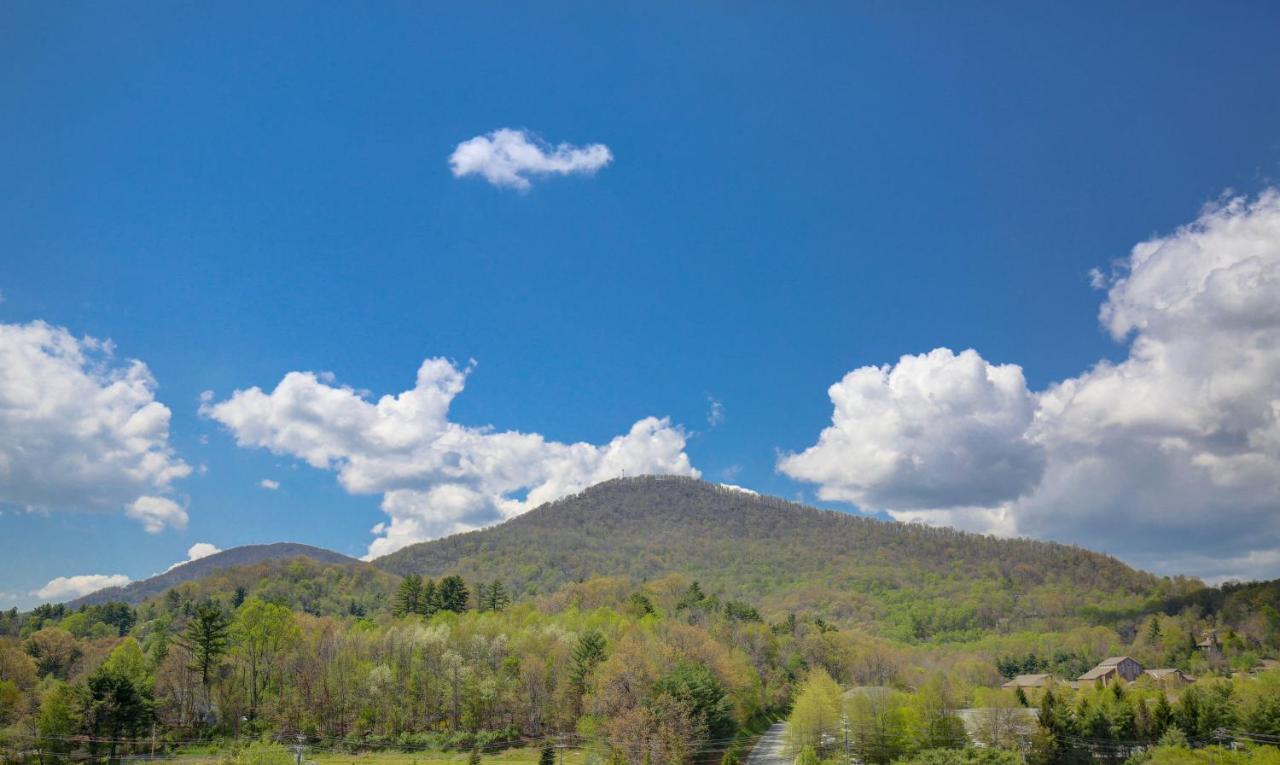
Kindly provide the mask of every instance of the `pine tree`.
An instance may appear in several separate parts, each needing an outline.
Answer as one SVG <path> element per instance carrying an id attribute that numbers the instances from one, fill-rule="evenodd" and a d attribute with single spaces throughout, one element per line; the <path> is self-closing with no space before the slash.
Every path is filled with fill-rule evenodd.
<path id="1" fill-rule="evenodd" d="M 539 759 L 539 765 L 555 765 L 555 751 L 554 746 L 551 740 L 547 739 L 544 743 L 541 749 Z"/>
<path id="2" fill-rule="evenodd" d="M 203 687 L 207 690 L 210 683 L 210 676 L 217 668 L 223 655 L 227 653 L 229 641 L 229 620 L 218 605 L 212 602 L 204 602 L 196 608 L 192 620 L 188 623 L 184 638 L 179 642 L 191 652 L 193 660 L 191 669 L 200 673 Z"/>
<path id="3" fill-rule="evenodd" d="M 468 762 L 469 765 L 480 765 L 481 761 L 482 761 L 479 747 L 477 744 L 471 751 Z"/>
<path id="4" fill-rule="evenodd" d="M 495 580 L 488 588 L 482 590 L 483 595 L 479 596 L 480 602 L 483 604 L 481 610 L 487 610 L 495 612 L 503 610 L 510 604 L 511 600 L 504 586 L 500 580 Z"/>
<path id="5" fill-rule="evenodd" d="M 422 577 L 416 574 L 411 574 L 404 577 L 401 582 L 394 602 L 393 611 L 394 616 L 400 617 L 419 612 L 419 605 L 422 588 Z"/>
<path id="6" fill-rule="evenodd" d="M 441 610 L 452 611 L 458 613 L 465 612 L 469 606 L 470 594 L 463 579 L 455 574 L 442 578 L 438 590 Z"/>
<path id="7" fill-rule="evenodd" d="M 579 696 L 585 694 L 588 681 L 595 668 L 605 657 L 605 638 L 599 631 L 591 630 L 581 635 L 573 651 L 570 680 Z"/>
<path id="8" fill-rule="evenodd" d="M 430 617 L 440 610 L 439 592 L 436 583 L 433 579 L 428 578 L 423 582 L 417 605 L 416 612 L 423 616 Z"/>
<path id="9" fill-rule="evenodd" d="M 480 582 L 477 586 L 476 594 L 477 610 L 483 612 L 490 609 L 489 592 L 489 588 L 484 582 Z"/>

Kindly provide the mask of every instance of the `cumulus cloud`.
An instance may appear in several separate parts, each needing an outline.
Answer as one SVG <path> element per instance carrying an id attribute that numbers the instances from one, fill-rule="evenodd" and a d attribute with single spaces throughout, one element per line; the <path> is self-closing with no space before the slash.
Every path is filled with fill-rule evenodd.
<path id="1" fill-rule="evenodd" d="M 530 186 L 530 178 L 538 176 L 579 174 L 592 175 L 612 161 L 612 154 L 607 146 L 598 143 L 580 147 L 565 143 L 552 146 L 526 131 L 506 128 L 472 138 L 457 145 L 449 159 L 451 171 L 456 178 L 478 174 L 494 186 L 527 190 Z"/>
<path id="2" fill-rule="evenodd" d="M 1018 497 L 1037 483 L 1044 469 L 1044 451 L 1027 436 L 1036 405 L 1018 365 L 990 365 L 971 349 L 958 354 L 942 348 L 917 356 L 904 356 L 895 366 L 865 367 L 852 371 L 827 391 L 834 405 L 833 423 L 821 433 L 817 444 L 801 453 L 785 456 L 779 463 L 780 470 L 796 479 L 818 483 L 820 498 L 895 509 L 943 508 L 966 505 L 987 505 Z"/>
<path id="3" fill-rule="evenodd" d="M 26 324 L 0 324 L 0 501 L 38 511 L 122 509 L 154 533 L 167 526 L 184 527 L 187 517 L 185 511 L 166 496 L 175 480 L 190 474 L 191 468 L 176 455 L 169 442 L 170 410 L 155 399 L 155 380 L 141 361 L 116 361 L 112 344 L 87 337 L 77 339 L 65 329 L 38 322 Z"/>
<path id="4" fill-rule="evenodd" d="M 1280 192 L 1269 190 L 1252 200 L 1238 197 L 1208 208 L 1193 223 L 1140 244 L 1108 274 L 1096 271 L 1091 278 L 1108 293 L 1098 318 L 1114 339 L 1128 343 L 1128 357 L 1117 363 L 1101 361 L 1087 371 L 1031 395 L 1008 374 L 1002 394 L 975 392 L 976 369 L 997 370 L 972 353 L 967 363 L 952 368 L 949 350 L 905 359 L 894 368 L 857 369 L 830 390 L 835 407 L 833 423 L 809 450 L 781 458 L 778 468 L 798 479 L 818 483 L 822 496 L 889 511 L 894 517 L 1071 541 L 1116 553 L 1139 565 L 1166 572 L 1187 571 L 1213 578 L 1280 574 L 1280 358 Z M 911 367 L 932 366 L 935 385 L 971 391 L 957 398 L 908 384 L 921 395 L 903 396 L 892 379 L 909 360 Z"/>
<path id="5" fill-rule="evenodd" d="M 168 571 L 191 562 L 204 558 L 217 553 L 221 552 L 221 549 L 210 543 L 201 542 L 193 545 L 188 549 L 187 558 L 172 565 L 165 570 Z"/>
<path id="6" fill-rule="evenodd" d="M 238 391 L 225 401 L 206 403 L 200 411 L 229 429 L 240 446 L 263 448 L 306 461 L 311 467 L 336 471 L 340 484 L 352 494 L 379 494 L 390 521 L 376 525 L 368 556 L 377 557 L 416 542 L 494 523 L 612 477 L 652 473 L 698 475 L 684 451 L 686 434 L 666 419 L 647 417 L 635 423 L 628 432 L 601 444 L 551 442 L 538 434 L 461 425 L 448 421 L 450 403 L 463 389 L 470 367 L 460 368 L 445 359 L 424 360 L 412 389 L 372 401 L 359 391 L 335 384 L 331 376 L 305 372 L 289 372 L 270 393 L 256 387 Z"/>
<path id="7" fill-rule="evenodd" d="M 39 589 L 30 593 L 46 601 L 59 602 L 73 599 L 110 587 L 122 587 L 128 585 L 131 581 L 128 576 L 121 574 L 109 575 L 94 574 L 65 577 L 56 577 Z"/>
<path id="8" fill-rule="evenodd" d="M 280 482 L 270 479 L 264 479 L 259 482 L 260 487 L 274 492 L 280 488 Z"/>

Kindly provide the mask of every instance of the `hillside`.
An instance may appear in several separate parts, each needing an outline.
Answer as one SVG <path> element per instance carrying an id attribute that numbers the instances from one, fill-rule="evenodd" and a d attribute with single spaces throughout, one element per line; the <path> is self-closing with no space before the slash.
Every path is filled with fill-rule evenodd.
<path id="1" fill-rule="evenodd" d="M 374 565 L 397 574 L 460 574 L 469 580 L 501 579 L 519 596 L 547 593 L 564 584 L 596 575 L 625 575 L 639 582 L 676 572 L 700 581 L 705 590 L 756 601 L 769 616 L 808 610 L 842 623 L 870 624 L 886 634 L 906 639 L 961 638 L 992 629 L 1048 629 L 1131 618 L 1169 594 L 1170 582 L 1133 569 L 1111 557 L 1070 546 L 1022 539 L 1002 539 L 938 528 L 886 522 L 808 507 L 687 478 L 643 477 L 611 480 L 494 527 L 411 546 L 374 561 Z"/>
<path id="2" fill-rule="evenodd" d="M 359 564 L 356 559 L 325 549 L 303 544 L 282 542 L 270 544 L 240 546 L 183 564 L 148 579 L 133 582 L 124 587 L 110 587 L 81 597 L 68 603 L 70 608 L 116 601 L 137 605 L 181 584 L 201 579 L 230 568 L 253 565 L 269 561 L 290 559 L 302 557 L 324 564 Z"/>

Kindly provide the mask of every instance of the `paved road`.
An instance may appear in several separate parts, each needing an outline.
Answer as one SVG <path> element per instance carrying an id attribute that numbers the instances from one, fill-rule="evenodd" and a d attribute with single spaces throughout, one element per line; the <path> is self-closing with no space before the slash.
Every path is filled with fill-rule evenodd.
<path id="1" fill-rule="evenodd" d="M 786 743 L 785 738 L 786 722 L 777 722 L 764 732 L 748 757 L 745 765 L 791 765 L 794 759 L 786 755 Z"/>

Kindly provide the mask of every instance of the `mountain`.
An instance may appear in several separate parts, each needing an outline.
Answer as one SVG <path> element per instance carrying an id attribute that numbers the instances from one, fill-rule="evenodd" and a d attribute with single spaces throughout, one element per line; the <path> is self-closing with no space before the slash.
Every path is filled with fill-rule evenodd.
<path id="1" fill-rule="evenodd" d="M 1131 618 L 1163 601 L 1179 583 L 1135 570 L 1111 557 L 1072 546 L 1024 539 L 1006 539 L 920 525 L 889 522 L 819 509 L 688 478 L 650 476 L 607 481 L 493 527 L 410 546 L 372 562 L 391 573 L 433 576 L 456 573 L 473 582 L 500 579 L 519 597 L 543 594 L 594 575 L 624 575 L 637 583 L 677 572 L 699 582 L 705 591 L 753 602 L 769 617 L 807 610 L 844 624 L 859 623 L 903 639 L 966 638 L 990 629 L 1051 629 Z"/>
<path id="2" fill-rule="evenodd" d="M 68 603 L 70 608 L 122 600 L 135 606 L 180 584 L 201 579 L 227 569 L 273 561 L 303 557 L 324 564 L 360 564 L 358 560 L 333 551 L 303 544 L 282 542 L 270 544 L 239 546 L 176 566 L 167 571 L 144 580 L 136 581 L 124 587 L 111 587 L 88 594 Z"/>

